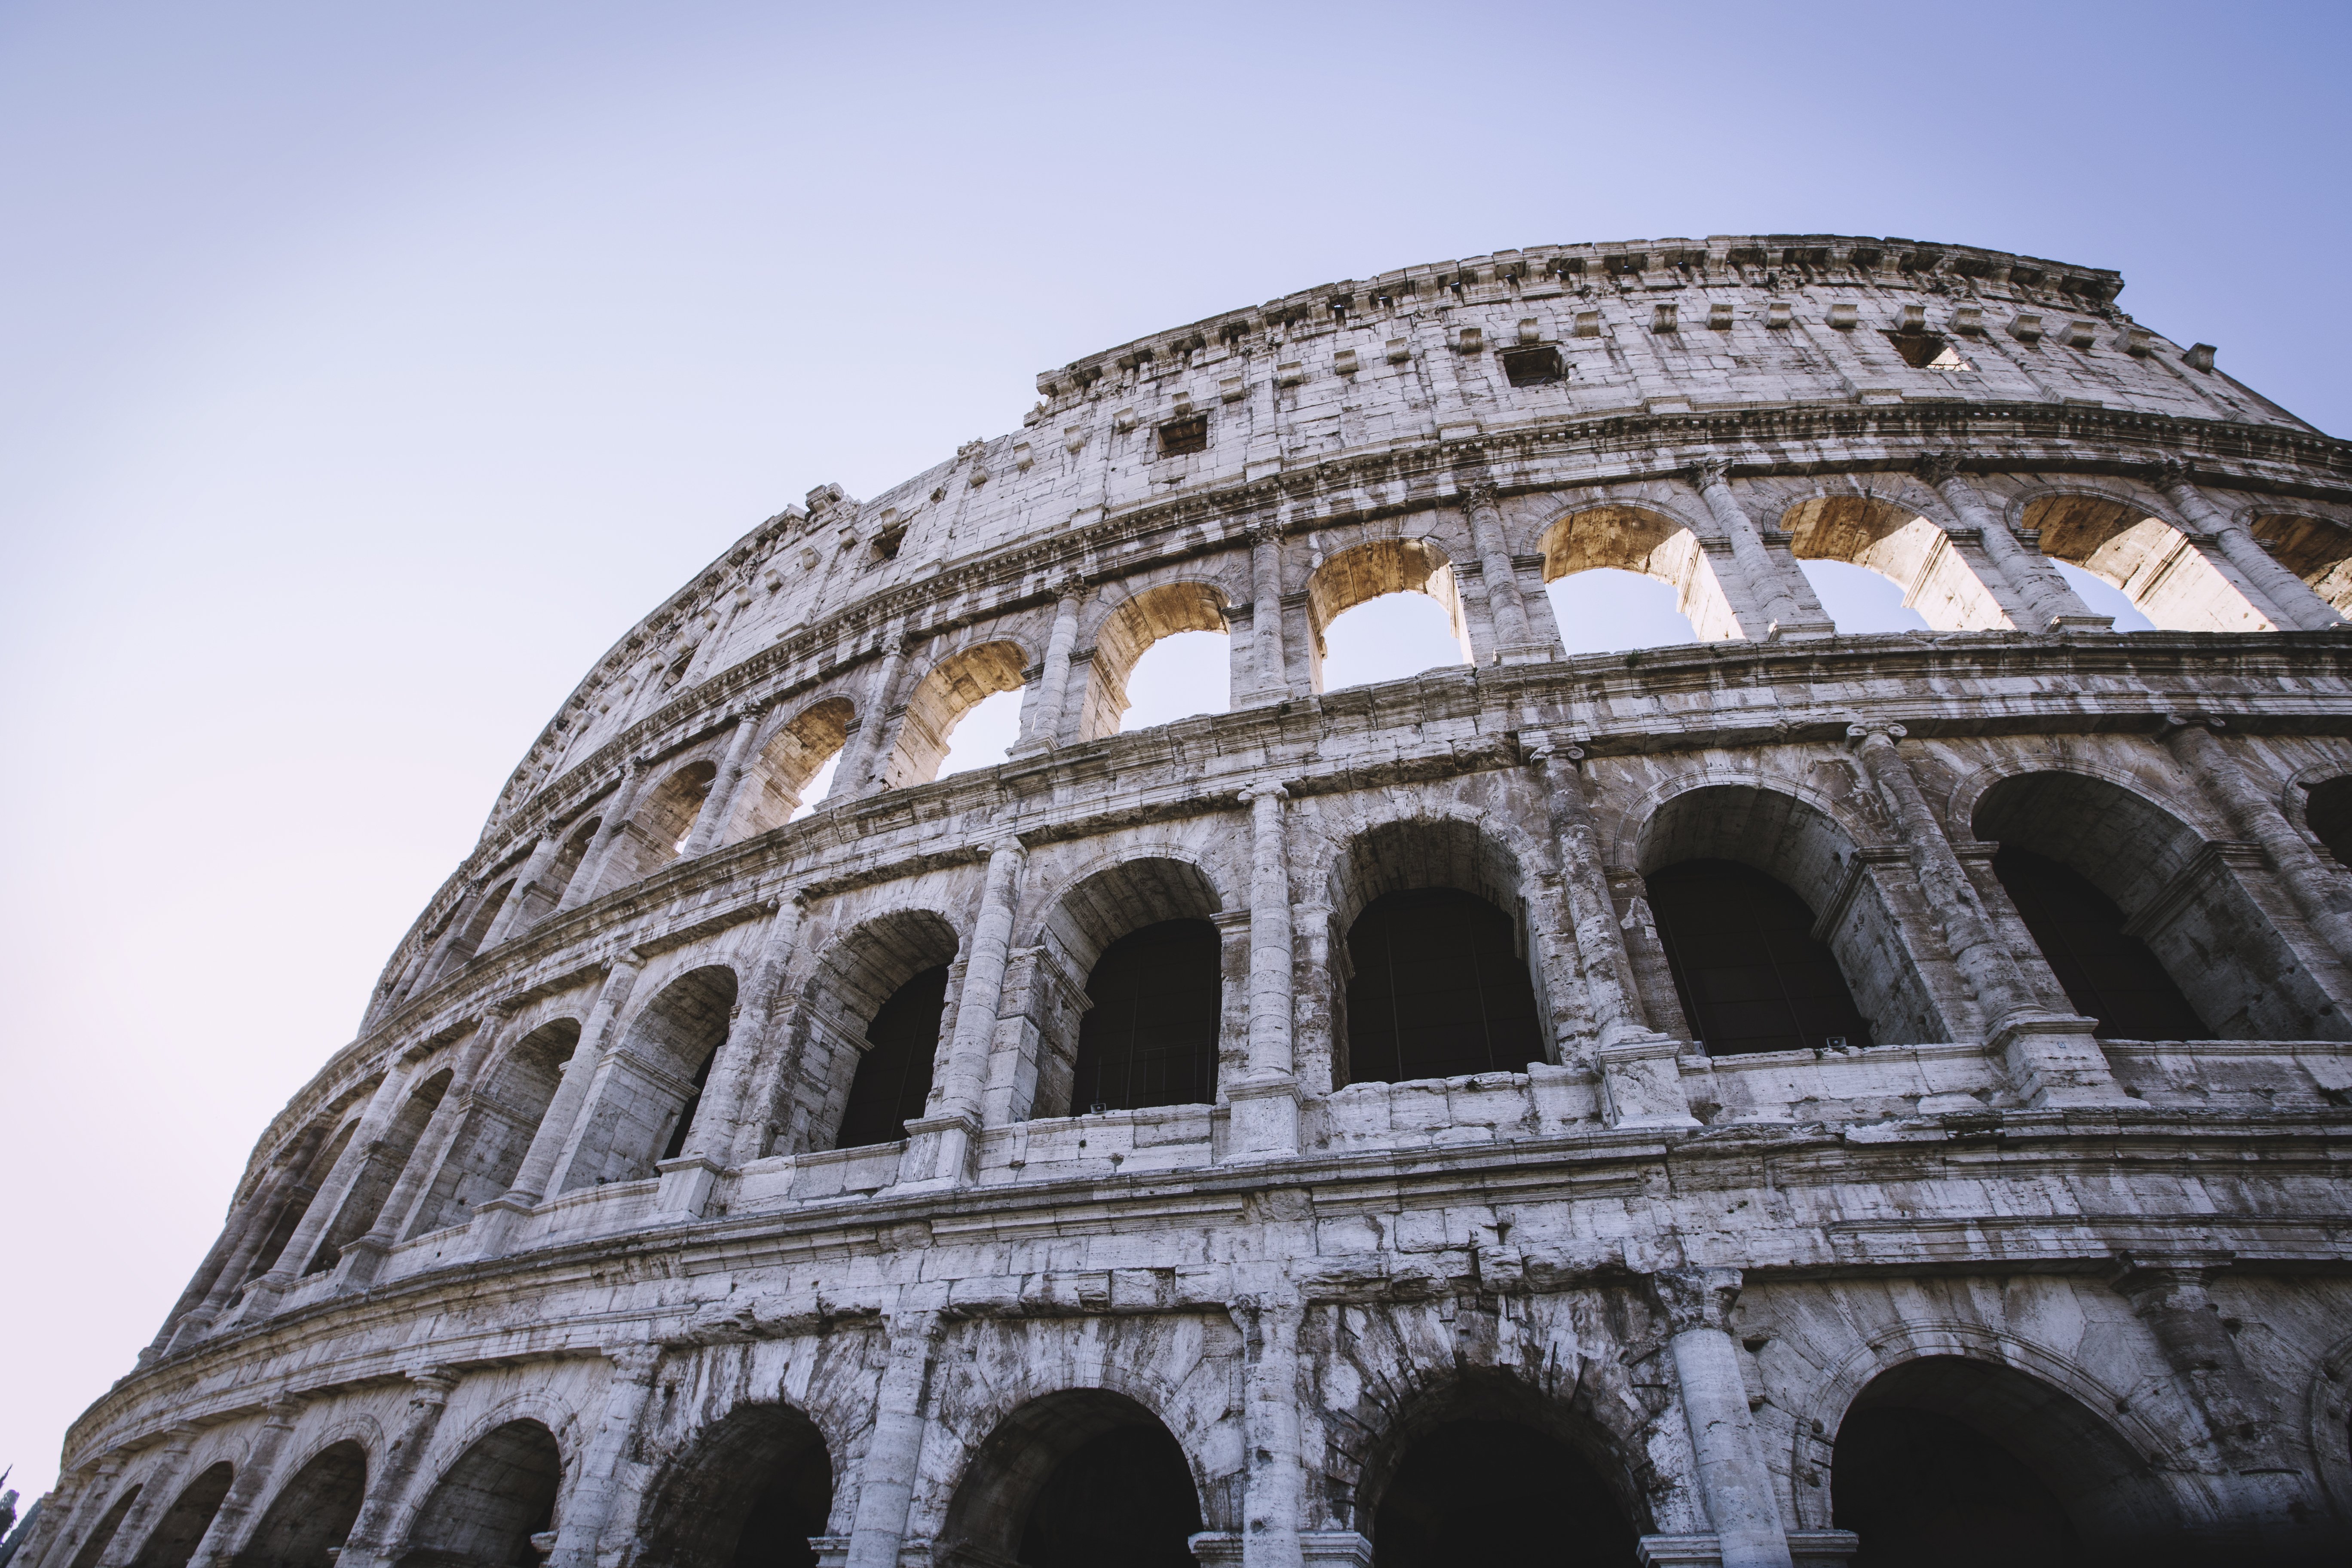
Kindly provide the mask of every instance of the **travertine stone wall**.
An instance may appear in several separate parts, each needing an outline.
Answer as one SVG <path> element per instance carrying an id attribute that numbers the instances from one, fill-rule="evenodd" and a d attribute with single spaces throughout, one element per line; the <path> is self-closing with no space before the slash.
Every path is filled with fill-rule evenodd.
<path id="1" fill-rule="evenodd" d="M 753 531 L 614 646 L 530 749 L 469 856 L 393 954 L 361 1028 L 264 1132 L 218 1241 L 136 1367 L 76 1425 L 26 1568 L 293 1562 L 290 1495 L 351 1511 L 341 1567 L 488 1558 L 526 1534 L 562 1568 L 732 1562 L 709 1521 L 755 1471 L 821 1451 L 832 1480 L 824 1563 L 1013 1562 L 1045 1468 L 1100 1432 L 1148 1418 L 1181 1447 L 1199 1499 L 1201 1562 L 1370 1563 L 1378 1502 L 1418 1436 L 1466 1413 L 1555 1431 L 1601 1478 L 1647 1562 L 1840 1562 L 1832 1450 L 1848 1413 L 1892 1399 L 1975 1424 L 2042 1479 L 2100 1560 L 2320 1562 L 2352 1526 L 2342 1163 L 2352 1125 L 2352 886 L 2305 799 L 2352 764 L 2352 452 L 2115 309 L 2116 274 L 1955 246 L 1786 235 L 1528 249 L 1329 286 L 1164 333 L 1044 374 L 1024 425 L 863 502 L 825 485 Z M 1509 917 L 1539 1005 L 1544 1057 L 1518 1071 L 1397 1083 L 1350 1080 L 1347 933 L 1372 898 L 1429 886 L 1472 892 Z M 1678 1001 L 1643 878 L 1693 857 L 1743 860 L 1804 899 L 1874 1032 L 1869 1048 L 1708 1057 Z M 1217 1102 L 1074 1115 L 1072 1066 L 1090 971 L 1121 935 L 1175 918 L 1212 920 L 1223 947 Z M 2119 907 L 2218 1038 L 2095 1038 L 1990 869 L 2004 843 L 2071 864 Z M 911 975 L 950 969 L 931 1100 L 902 1143 L 834 1146 L 874 1012 Z M 1323 690 L 1324 629 L 1353 605 L 1397 590 L 1430 594 L 1462 639 L 1465 665 L 1378 687 Z M 1599 566 L 1670 583 L 1700 642 L 1569 658 L 1544 584 Z M 1231 633 L 1233 711 L 1121 734 L 1128 675 L 1152 641 L 1189 629 Z M 1851 561 L 1898 583 L 1929 633 L 1838 636 L 1797 563 Z M 975 701 L 1021 689 L 1022 737 L 1004 766 L 935 780 L 948 732 Z M 235 1480 L 181 1559 L 152 1543 L 193 1484 L 222 1464 Z M 2074 595 L 2053 559 L 2116 584 L 2159 629 L 2124 637 Z M 832 795 L 790 821 L 836 752 Z"/>

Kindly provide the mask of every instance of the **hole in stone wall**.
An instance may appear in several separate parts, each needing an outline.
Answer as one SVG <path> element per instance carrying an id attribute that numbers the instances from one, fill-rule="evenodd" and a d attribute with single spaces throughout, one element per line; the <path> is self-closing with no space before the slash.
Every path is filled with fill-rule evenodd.
<path id="1" fill-rule="evenodd" d="M 1423 888 L 1385 894 L 1367 906 L 1348 934 L 1353 974 L 1346 992 L 1349 1078 L 1351 1082 L 1411 1080 L 1519 1070 L 1546 1054 L 1527 963 L 1518 954 L 1513 921 L 1485 900 L 1451 888 Z"/>
<path id="2" fill-rule="evenodd" d="M 234 1479 L 234 1468 L 226 1461 L 210 1466 L 190 1483 L 157 1525 L 133 1562 L 132 1568 L 184 1568 L 217 1512 Z"/>
<path id="3" fill-rule="evenodd" d="M 541 1561 L 529 1538 L 550 1528 L 562 1476 L 561 1453 L 550 1431 L 536 1420 L 520 1420 L 498 1427 L 473 1444 L 445 1473 L 416 1514 L 396 1568 L 536 1568 Z"/>
<path id="4" fill-rule="evenodd" d="M 868 1047 L 859 1063 L 835 1147 L 844 1149 L 897 1142 L 908 1137 L 904 1122 L 920 1117 L 931 1085 L 935 1056 L 939 1046 L 949 973 L 944 965 L 924 971 L 904 984 L 879 1009 L 866 1032 Z"/>
<path id="5" fill-rule="evenodd" d="M 1993 858 L 1994 871 L 2076 1011 L 2099 1020 L 2099 1037 L 2135 1039 L 2201 1039 L 2212 1037 L 2158 961 L 2140 941 L 2126 932 L 2123 911 L 2086 879 L 2063 865 L 2015 846 L 2003 846 Z"/>
<path id="6" fill-rule="evenodd" d="M 1159 457 L 1165 458 L 1204 451 L 1208 445 L 1208 417 L 1204 415 L 1197 415 L 1160 424 L 1157 431 Z"/>
<path id="7" fill-rule="evenodd" d="M 1373 1515 L 1374 1568 L 1452 1568 L 1455 1564 L 1573 1563 L 1578 1568 L 1634 1568 L 1636 1538 L 1605 1482 L 1564 1443 L 1517 1422 L 1472 1419 L 1449 1422 L 1426 1433 L 1405 1452 Z"/>
<path id="8" fill-rule="evenodd" d="M 1073 1096 L 1073 1109 L 1129 1110 L 1164 1105 L 1213 1103 L 1215 1097 L 1216 1051 L 1222 1001 L 1221 952 L 1217 931 L 1208 920 L 1175 920 L 1150 925 L 1118 939 L 1104 951 L 1086 985 L 1093 1003 L 1081 1020 Z"/>
<path id="9" fill-rule="evenodd" d="M 234 1568 L 332 1568 L 329 1550 L 342 1545 L 363 1501 L 367 1478 L 366 1454 L 357 1442 L 347 1440 L 334 1444 L 311 1458 L 279 1491 L 244 1550 L 237 1554 Z"/>
<path id="10" fill-rule="evenodd" d="M 2352 867 L 2352 774 L 2322 782 L 2309 788 L 2305 811 L 2305 823 L 2341 864 Z"/>
<path id="11" fill-rule="evenodd" d="M 1185 1452 L 1163 1424 L 1135 1400 L 1106 1389 L 1071 1389 L 1032 1401 L 1009 1415 L 973 1454 L 943 1521 L 936 1560 L 950 1563 L 1021 1564 L 1023 1568 L 1193 1568 L 1187 1538 L 1203 1528 L 1201 1500 Z"/>
<path id="12" fill-rule="evenodd" d="M 1937 334 L 1922 331 L 1885 331 L 1883 334 L 1906 363 L 1915 368 L 1959 369 L 1964 370 L 1971 368 L 1945 338 Z"/>
<path id="13" fill-rule="evenodd" d="M 1814 913 L 1794 892 L 1767 874 L 1728 860 L 1693 860 L 1649 873 L 1646 891 L 1686 1018 L 1709 1056 L 1823 1047 L 1835 1036 L 1856 1047 L 1872 1044 L 1871 1029 L 1857 1009 L 1833 953 L 1811 934 Z"/>
<path id="14" fill-rule="evenodd" d="M 1505 351 L 1500 356 L 1509 384 L 1516 388 L 1555 384 L 1564 379 L 1565 369 L 1561 354 L 1556 346 L 1543 345 Z"/>
<path id="15" fill-rule="evenodd" d="M 806 1414 L 785 1405 L 756 1405 L 736 1408 L 707 1431 L 654 1490 L 642 1531 L 641 1559 L 676 1568 L 814 1568 L 817 1560 L 808 1538 L 826 1533 L 833 1500 L 835 1474 L 823 1436 Z"/>

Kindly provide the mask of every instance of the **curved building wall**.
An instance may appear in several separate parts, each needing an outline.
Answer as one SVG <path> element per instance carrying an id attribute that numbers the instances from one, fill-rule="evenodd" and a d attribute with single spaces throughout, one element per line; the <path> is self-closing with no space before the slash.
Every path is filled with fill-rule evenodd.
<path id="1" fill-rule="evenodd" d="M 392 955 L 362 1027 L 264 1132 L 215 1245 L 135 1370 L 76 1424 L 29 1568 L 508 1564 L 1158 1561 L 1420 1563 L 1575 1534 L 1607 1561 L 1748 1563 L 1899 1560 L 1921 1534 L 2084 1561 L 2321 1560 L 2352 1519 L 2340 1180 L 2352 1072 L 2352 452 L 2116 310 L 2116 274 L 1963 247 L 1823 236 L 1528 249 L 1327 287 L 1161 334 L 1044 374 L 1024 424 L 865 502 L 827 485 L 751 532 L 614 646 L 530 747 L 468 857 Z M 1405 590 L 1439 602 L 1468 662 L 1387 685 L 1324 690 L 1324 631 L 1355 604 Z M 1697 642 L 1567 658 L 1545 584 L 1602 566 L 1671 584 Z M 1160 637 L 1228 632 L 1232 711 L 1121 734 L 1129 673 Z M 1928 632 L 1838 636 L 1798 562 L 1848 561 L 1893 579 Z M 1022 731 L 1006 764 L 936 779 L 949 732 L 984 697 L 1016 689 Z M 2118 636 L 2051 562 L 2112 582 L 2158 629 Z M 832 795 L 795 820 L 818 768 L 838 756 Z"/>

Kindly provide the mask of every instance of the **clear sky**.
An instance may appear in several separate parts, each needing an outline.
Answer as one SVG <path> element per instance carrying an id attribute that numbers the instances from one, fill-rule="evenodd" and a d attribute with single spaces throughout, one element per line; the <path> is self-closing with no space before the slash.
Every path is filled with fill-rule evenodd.
<path id="1" fill-rule="evenodd" d="M 1038 371 L 1143 333 L 1330 280 L 1543 242 L 1824 230 L 1968 242 L 2122 269 L 2125 308 L 2329 431 L 2352 430 L 2346 178 L 2347 6 L 2272 5 L 977 6 L 542 4 L 11 4 L 0 5 L 0 1065 L 4 1069 L 1 1458 L 32 1493 L 48 1484 L 65 1424 L 132 1363 L 211 1238 L 265 1121 L 341 1043 L 402 930 L 469 847 L 502 780 L 568 689 L 628 626 L 753 524 L 828 479 L 866 496 L 1020 418 Z"/>

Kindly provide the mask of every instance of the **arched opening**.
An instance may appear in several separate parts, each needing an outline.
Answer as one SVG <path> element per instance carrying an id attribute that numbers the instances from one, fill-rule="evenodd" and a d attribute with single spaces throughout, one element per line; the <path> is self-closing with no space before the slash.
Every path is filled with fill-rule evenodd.
<path id="1" fill-rule="evenodd" d="M 959 1547 L 981 1562 L 1017 1563 L 1024 1568 L 1093 1568 L 1111 1563 L 1125 1568 L 1194 1568 L 1188 1538 L 1202 1529 L 1199 1490 L 1185 1454 L 1167 1427 L 1138 1402 L 1110 1391 L 1088 1388 L 1045 1395 L 1014 1410 L 974 1453 L 948 1509 L 940 1541 L 941 1560 L 955 1563 Z"/>
<path id="2" fill-rule="evenodd" d="M 937 777 L 949 752 L 951 735 L 984 700 L 1000 693 L 1019 693 L 1023 689 L 1027 655 L 1017 643 L 995 640 L 959 651 L 941 660 L 922 679 L 908 700 L 898 743 L 882 776 L 885 787 L 900 788 L 929 782 Z"/>
<path id="3" fill-rule="evenodd" d="M 540 1422 L 525 1419 L 501 1425 L 474 1443 L 439 1479 L 415 1517 L 397 1568 L 536 1568 L 541 1561 L 529 1538 L 551 1528 L 562 1477 L 562 1457 L 552 1435 Z"/>
<path id="4" fill-rule="evenodd" d="M 1368 1454 L 1356 1485 L 1358 1529 L 1369 1527 L 1374 1568 L 1453 1568 L 1456 1564 L 1559 1564 L 1573 1568 L 1633 1568 L 1643 1516 L 1638 1493 L 1611 1450 L 1581 1420 L 1523 1384 L 1482 1373 L 1417 1402 Z"/>
<path id="5" fill-rule="evenodd" d="M 344 1151 L 355 1131 L 358 1119 L 354 1113 L 325 1142 L 286 1196 L 261 1247 L 257 1249 L 245 1279 L 247 1282 L 271 1270 Z M 372 1084 L 354 1099 L 373 1089 Z"/>
<path id="6" fill-rule="evenodd" d="M 1143 590 L 1117 607 L 1098 627 L 1092 657 L 1087 662 L 1084 702 L 1076 738 L 1089 740 L 1195 713 L 1225 711 L 1229 704 L 1231 648 L 1222 612 L 1227 600 L 1222 591 L 1202 583 L 1173 583 Z M 1159 694 L 1139 723 L 1130 720 L 1130 707 L 1140 688 L 1147 658 L 1156 666 L 1181 664 L 1187 678 L 1181 689 Z"/>
<path id="7" fill-rule="evenodd" d="M 1791 535 L 1791 550 L 1842 631 L 1901 630 L 1916 626 L 1939 630 L 2015 629 L 2013 622 L 1941 526 L 1895 500 L 1866 493 L 1814 497 L 1792 506 L 1781 516 L 1780 527 Z M 1892 585 L 1893 594 L 1874 583 L 1858 595 L 1833 568 L 1841 564 L 1867 571 Z M 1838 601 L 1849 605 L 1843 616 L 1837 615 Z"/>
<path id="8" fill-rule="evenodd" d="M 1672 994 L 1644 994 L 1654 1016 L 1680 1014 L 1709 1054 L 1823 1047 L 1839 1037 L 1850 1047 L 1950 1038 L 1888 897 L 1843 831 L 1820 809 L 1779 790 L 1726 784 L 1689 791 L 1664 803 L 1642 828 L 1635 862 L 1647 885 L 1628 931 L 1639 942 L 1653 930 Z"/>
<path id="9" fill-rule="evenodd" d="M 1972 828 L 1979 839 L 2025 850 L 2074 874 L 2073 918 L 2083 918 L 2082 883 L 2100 896 L 2091 914 L 2111 957 L 2116 933 L 2145 946 L 2200 1027 L 2195 1037 L 2289 1039 L 2345 1037 L 2347 1027 L 2331 1001 L 2301 964 L 2227 858 L 2209 853 L 2201 835 L 2147 798 L 2105 781 L 2071 773 L 2042 771 L 2005 778 L 1985 792 L 1973 811 Z M 2071 937 L 2046 939 L 2024 921 L 2063 984 Z M 2118 994 L 2134 987 L 2117 979 Z M 2137 987 L 2146 1005 L 2146 980 Z"/>
<path id="10" fill-rule="evenodd" d="M 282 1487 L 236 1561 L 235 1568 L 334 1568 L 331 1550 L 342 1545 L 364 1500 L 368 1468 L 364 1450 L 353 1440 L 337 1442 L 313 1457 Z"/>
<path id="11" fill-rule="evenodd" d="M 1386 539 L 1356 545 L 1328 558 L 1313 573 L 1308 584 L 1310 679 L 1316 691 L 1403 678 L 1433 667 L 1472 661 L 1468 632 L 1452 565 L 1436 547 L 1424 540 Z M 1343 616 L 1375 600 L 1400 594 L 1418 595 L 1432 602 L 1444 621 L 1442 635 L 1428 607 L 1404 601 L 1364 621 L 1364 638 L 1331 642 L 1333 626 Z"/>
<path id="12" fill-rule="evenodd" d="M 1958 1356 L 1934 1356 L 1906 1363 L 1880 1374 L 1853 1400 L 1836 1432 L 1831 1477 L 1834 1523 L 1861 1536 L 1855 1568 L 1939 1568 L 1997 1563 L 2020 1568 L 2071 1568 L 2085 1563 L 2173 1562 L 2179 1544 L 2175 1511 L 2147 1468 L 2106 1424 L 2075 1399 L 2021 1372 Z"/>
<path id="13" fill-rule="evenodd" d="M 805 1414 L 786 1405 L 761 1405 L 738 1409 L 720 1420 L 690 1448 L 653 1489 L 643 1531 L 645 1559 L 676 1568 L 814 1568 L 817 1561 L 809 1538 L 825 1535 L 833 1504 L 835 1473 L 823 1436 Z"/>
<path id="14" fill-rule="evenodd" d="M 215 1517 L 234 1479 L 234 1468 L 226 1461 L 209 1466 L 186 1487 L 151 1533 L 131 1564 L 133 1568 L 184 1568 Z"/>
<path id="15" fill-rule="evenodd" d="M 1543 535 L 1544 574 L 1565 647 L 1571 652 L 1590 652 L 1738 637 L 1744 634 L 1695 533 L 1662 513 L 1613 503 L 1571 513 L 1552 523 Z"/>
<path id="16" fill-rule="evenodd" d="M 1528 1062 L 1547 1059 L 1547 1034 L 1528 955 L 1519 867 L 1509 852 L 1468 823 L 1443 820 L 1386 823 L 1358 837 L 1335 866 L 1332 881 L 1333 930 L 1347 932 L 1335 963 L 1334 1085 L 1523 1071 Z"/>
<path id="17" fill-rule="evenodd" d="M 2159 629 L 2189 631 L 2257 632 L 2276 629 L 2266 613 L 2257 608 L 2180 531 L 2134 502 L 2101 494 L 2061 494 L 2038 497 L 2025 507 L 2021 526 L 2039 531 L 2044 555 L 2082 567 L 2117 588 Z"/>
<path id="18" fill-rule="evenodd" d="M 2340 521 L 2307 514 L 2263 514 L 2254 518 L 2250 528 L 2254 537 L 2280 562 L 2340 613 L 2352 614 L 2352 527 Z"/>
<path id="19" fill-rule="evenodd" d="M 427 1078 L 408 1096 L 374 1150 L 369 1153 L 350 1187 L 341 1210 L 331 1226 L 305 1270 L 306 1276 L 328 1271 L 339 1262 L 342 1248 L 369 1232 L 381 1215 L 382 1208 L 453 1079 L 452 1070 L 445 1068 Z"/>
<path id="20" fill-rule="evenodd" d="M 721 842 L 753 837 L 778 827 L 814 808 L 829 792 L 834 770 L 857 718 L 853 705 L 845 698 L 833 697 L 811 705 L 782 726 L 748 765 L 746 785 L 740 790 L 733 821 L 721 836 Z"/>
<path id="21" fill-rule="evenodd" d="M 561 902 L 602 827 L 602 817 L 591 816 L 576 826 L 566 837 L 541 884 L 546 895 L 527 906 L 518 920 L 517 936 Z"/>
<path id="22" fill-rule="evenodd" d="M 1645 890 L 1684 1012 L 1697 1042 L 1710 1056 L 1866 1047 L 1874 1041 L 1830 947 L 1812 934 L 1816 917 L 1802 899 L 1770 876 L 1735 861 L 1703 859 L 1682 862 L 1648 874 Z"/>
<path id="23" fill-rule="evenodd" d="M 948 967 L 957 956 L 958 942 L 953 927 L 934 910 L 898 910 L 862 922 L 823 949 L 823 955 L 802 989 L 792 1045 L 798 1068 L 787 1074 L 777 1118 L 776 1152 L 856 1147 L 900 1140 L 907 1115 L 919 1113 L 941 1035 Z M 845 1121 L 853 1093 L 875 1050 L 877 1024 L 906 1052 L 894 1074 L 891 1058 L 874 1064 L 855 1127 Z M 904 992 L 912 993 L 885 1021 L 881 1015 Z M 914 1111 L 896 1110 L 912 1100 Z M 929 999 L 935 990 L 943 1000 L 935 1005 Z"/>
<path id="24" fill-rule="evenodd" d="M 466 1102 L 465 1118 L 410 1226 L 409 1236 L 418 1236 L 467 1222 L 476 1207 L 509 1191 L 581 1037 L 581 1024 L 572 1018 L 558 1018 L 537 1026 L 514 1046 Z"/>
<path id="25" fill-rule="evenodd" d="M 677 769 L 645 796 L 625 826 L 614 858 L 625 868 L 619 877 L 606 879 L 607 887 L 625 887 L 655 872 L 677 858 L 716 779 L 716 763 L 701 759 Z"/>
<path id="26" fill-rule="evenodd" d="M 1160 921 L 1123 936 L 1105 949 L 1088 978 L 1087 991 L 1092 1005 L 1082 1017 L 1075 1069 L 1073 1110 L 1097 1110 L 1214 1102 L 1222 994 L 1221 945 L 1216 928 L 1204 919 Z"/>
<path id="27" fill-rule="evenodd" d="M 2322 781 L 2307 788 L 2305 819 L 2312 833 L 2320 839 L 2338 863 L 2352 868 L 2352 774 Z"/>
<path id="28" fill-rule="evenodd" d="M 142 1485 L 131 1485 L 110 1504 L 72 1559 L 69 1568 L 94 1568 L 106 1552 L 119 1531 L 123 1521 L 142 1492 Z"/>
<path id="29" fill-rule="evenodd" d="M 851 1148 L 897 1142 L 908 1136 L 904 1123 L 920 1117 L 930 1089 L 942 1025 L 949 971 L 943 964 L 919 973 L 897 990 L 877 1011 L 866 1034 L 866 1046 L 850 1089 L 835 1147 Z"/>
<path id="30" fill-rule="evenodd" d="M 1037 1033 L 1034 1083 L 1015 1086 L 1010 1100 L 1014 1114 L 1050 1116 L 1214 1100 L 1218 1054 L 1225 1034 L 1225 956 L 1213 921 L 1223 902 L 1208 875 L 1189 860 L 1150 856 L 1120 862 L 1090 875 L 1063 894 L 1046 915 L 1025 994 L 1025 1018 Z"/>
<path id="31" fill-rule="evenodd" d="M 734 971 L 722 963 L 696 969 L 668 984 L 634 1020 L 600 1075 L 600 1084 L 561 1191 L 649 1177 L 663 1150 L 683 1142 L 673 1136 L 688 1128 L 711 1062 L 728 1037 L 738 987 Z"/>
<path id="32" fill-rule="evenodd" d="M 511 878 L 494 886 L 466 912 L 460 932 L 448 949 L 441 966 L 443 973 L 457 969 L 474 955 L 506 902 L 515 892 L 516 881 Z"/>
<path id="33" fill-rule="evenodd" d="M 2076 1012 L 2099 1021 L 2098 1037 L 2134 1039 L 2200 1039 L 2210 1035 L 2148 948 L 2126 931 L 2123 911 L 2085 878 L 2067 867 L 2014 845 L 2001 847 L 1991 861 L 1998 878 Z"/>

